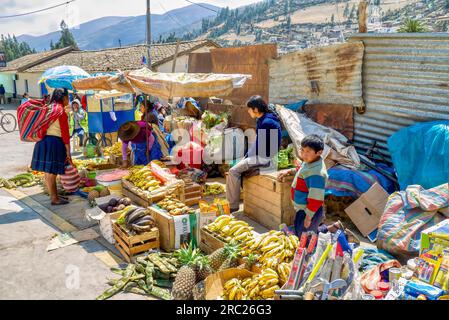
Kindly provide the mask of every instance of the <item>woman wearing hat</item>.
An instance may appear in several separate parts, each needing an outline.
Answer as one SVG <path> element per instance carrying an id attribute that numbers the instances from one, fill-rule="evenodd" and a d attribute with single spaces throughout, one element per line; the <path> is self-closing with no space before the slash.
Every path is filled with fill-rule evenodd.
<path id="1" fill-rule="evenodd" d="M 130 142 L 134 160 L 134 165 L 147 165 L 150 161 L 162 159 L 162 154 L 160 144 L 159 144 L 150 124 L 145 121 L 131 121 L 123 124 L 119 129 L 118 136 L 122 142 L 122 153 L 123 167 L 129 167 L 130 164 L 127 157 L 127 149 Z"/>
<path id="2" fill-rule="evenodd" d="M 84 147 L 84 137 L 88 130 L 87 114 L 81 107 L 81 102 L 76 98 L 71 104 L 71 110 L 69 123 L 70 127 L 71 137 L 72 137 L 76 134 L 80 141 L 79 145 Z"/>

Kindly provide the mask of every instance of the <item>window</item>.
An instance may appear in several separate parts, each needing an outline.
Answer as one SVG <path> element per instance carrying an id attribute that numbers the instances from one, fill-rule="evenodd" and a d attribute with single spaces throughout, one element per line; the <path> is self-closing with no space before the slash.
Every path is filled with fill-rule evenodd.
<path id="1" fill-rule="evenodd" d="M 25 81 L 25 93 L 26 91 L 29 95 L 29 89 L 28 80 L 27 79 L 23 80 Z"/>

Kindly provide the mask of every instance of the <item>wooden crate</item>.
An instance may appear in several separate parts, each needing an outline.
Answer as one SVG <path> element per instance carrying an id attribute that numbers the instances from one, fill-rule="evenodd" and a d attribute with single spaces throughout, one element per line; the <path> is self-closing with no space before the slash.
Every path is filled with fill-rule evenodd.
<path id="1" fill-rule="evenodd" d="M 136 188 L 133 184 L 125 179 L 122 179 L 122 192 L 124 196 L 129 198 L 135 203 L 143 207 L 147 207 L 164 199 L 165 195 L 172 194 L 176 196 L 176 198 L 182 200 L 184 193 L 184 188 L 182 184 L 177 185 L 172 188 L 167 188 L 166 192 L 163 192 L 153 196 L 147 197 L 148 196 L 138 194 L 135 190 Z"/>
<path id="2" fill-rule="evenodd" d="M 160 208 L 156 205 L 153 205 L 148 207 L 151 214 L 155 220 L 160 234 L 160 245 L 162 249 L 168 252 L 171 252 L 177 249 L 176 246 L 176 239 L 175 222 L 174 217 L 164 210 Z M 195 238 L 199 234 L 194 234 Z M 182 216 L 187 216 L 186 214 Z"/>
<path id="3" fill-rule="evenodd" d="M 201 199 L 202 197 L 202 186 L 196 183 L 190 183 L 185 185 L 184 190 L 184 194 L 183 199 L 181 199 L 182 202 L 189 206 L 197 205 Z"/>
<path id="4" fill-rule="evenodd" d="M 290 177 L 284 182 L 277 181 L 277 173 L 273 173 L 244 178 L 243 183 L 244 205 L 244 213 L 262 225 L 273 230 L 277 230 L 280 224 L 285 223 L 288 225 L 293 225 L 296 213 L 291 202 L 291 184 L 294 177 Z"/>
<path id="5" fill-rule="evenodd" d="M 220 239 L 215 235 L 209 231 L 204 228 L 200 228 L 200 239 L 199 246 L 200 250 L 201 250 L 207 254 L 210 254 L 216 250 L 221 248 L 225 246 L 226 242 Z"/>
<path id="6" fill-rule="evenodd" d="M 160 244 L 159 239 L 159 231 L 157 227 L 151 229 L 153 230 L 135 236 L 129 235 L 129 233 L 116 222 L 112 224 L 115 242 L 115 246 L 125 259 L 126 261 L 130 263 L 134 261 L 135 257 L 146 252 L 151 249 L 155 249 L 159 248 Z"/>

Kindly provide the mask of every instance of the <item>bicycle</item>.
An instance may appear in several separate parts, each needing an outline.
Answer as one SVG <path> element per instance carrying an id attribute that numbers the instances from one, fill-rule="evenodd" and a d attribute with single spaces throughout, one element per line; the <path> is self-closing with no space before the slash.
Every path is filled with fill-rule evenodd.
<path id="1" fill-rule="evenodd" d="M 10 133 L 16 130 L 17 126 L 17 121 L 14 115 L 10 113 L 5 113 L 3 112 L 4 108 L 2 107 L 0 107 L 0 125 L 3 129 L 5 131 L 9 133 Z"/>

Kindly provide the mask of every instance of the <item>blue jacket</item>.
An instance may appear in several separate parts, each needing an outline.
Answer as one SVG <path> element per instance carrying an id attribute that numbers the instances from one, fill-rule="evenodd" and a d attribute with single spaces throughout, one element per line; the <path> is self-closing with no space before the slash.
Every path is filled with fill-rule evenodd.
<path id="1" fill-rule="evenodd" d="M 4 95 L 6 92 L 5 93 L 5 89 L 2 85 L 2 87 L 0 87 L 0 95 Z"/>
<path id="2" fill-rule="evenodd" d="M 248 151 L 247 156 L 253 156 L 257 155 L 266 158 L 273 158 L 278 152 L 280 148 L 281 142 L 281 126 L 280 121 L 276 115 L 272 113 L 265 113 L 262 117 L 257 120 L 257 124 L 256 131 L 257 134 L 255 143 L 250 147 Z M 269 150 L 272 144 L 276 144 L 277 141 L 277 147 L 273 146 L 274 150 Z M 274 129 L 276 133 L 270 132 Z"/>

